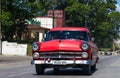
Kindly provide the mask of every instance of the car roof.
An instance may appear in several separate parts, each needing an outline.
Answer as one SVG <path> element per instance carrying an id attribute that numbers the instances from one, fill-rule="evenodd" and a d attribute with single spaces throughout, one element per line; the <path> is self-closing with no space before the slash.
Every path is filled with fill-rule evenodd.
<path id="1" fill-rule="evenodd" d="M 87 28 L 79 27 L 62 27 L 60 28 L 55 28 L 48 30 L 51 31 L 61 31 L 59 30 L 63 31 L 61 30 L 66 31 L 81 31 L 88 32 L 89 34 L 89 30 Z"/>

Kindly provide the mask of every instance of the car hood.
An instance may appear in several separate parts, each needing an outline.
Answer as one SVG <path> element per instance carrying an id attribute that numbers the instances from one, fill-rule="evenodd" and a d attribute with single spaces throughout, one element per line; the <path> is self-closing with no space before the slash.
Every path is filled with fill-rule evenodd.
<path id="1" fill-rule="evenodd" d="M 73 39 L 74 40 L 67 39 L 65 40 L 52 40 L 44 42 L 41 43 L 39 51 L 44 51 L 48 52 L 55 51 L 82 51 L 81 46 L 80 48 L 81 44 L 85 41 L 81 40 L 77 40 Z"/>

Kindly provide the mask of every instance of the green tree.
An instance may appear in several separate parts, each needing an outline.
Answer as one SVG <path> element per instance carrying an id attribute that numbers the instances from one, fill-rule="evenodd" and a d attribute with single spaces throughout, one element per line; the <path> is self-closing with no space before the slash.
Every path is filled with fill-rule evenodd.
<path id="1" fill-rule="evenodd" d="M 5 2 L 5 0 L 2 1 L 2 14 L 0 16 L 1 19 L 3 20 L 1 21 L 2 23 L 1 24 L 2 24 L 2 34 L 4 39 L 5 37 L 6 36 L 6 38 L 8 38 L 9 39 L 11 37 L 11 35 L 13 32 L 10 33 L 10 32 L 7 32 L 10 31 L 10 29 L 13 29 L 14 28 L 13 25 L 14 25 L 14 22 L 11 16 L 11 13 L 8 11 L 7 6 L 6 4 L 3 5 L 4 2 Z M 7 35 L 7 36 L 6 35 Z"/>
<path id="2" fill-rule="evenodd" d="M 3 39 L 7 40 L 11 40 L 13 37 L 13 35 L 17 34 L 18 39 L 21 39 L 21 35 L 24 30 L 26 29 L 25 20 L 26 19 L 30 19 L 37 16 L 45 16 L 47 15 L 47 11 L 51 9 L 53 9 L 53 4 L 55 4 L 55 9 L 60 9 L 64 7 L 64 1 L 56 0 L 2 0 L 1 4 L 2 6 L 2 14 L 0 16 L 2 19 L 2 33 Z"/>
<path id="3" fill-rule="evenodd" d="M 116 7 L 115 4 L 117 3 L 116 0 L 2 0 L 2 15 L 0 16 L 2 19 L 2 34 L 5 39 L 12 39 L 14 34 L 18 33 L 17 34 L 19 40 L 21 37 L 21 33 L 26 29 L 25 20 L 26 19 L 30 19 L 37 16 L 45 16 L 47 15 L 47 11 L 52 9 L 65 10 L 66 21 L 66 26 L 70 26 L 85 27 L 89 28 L 91 31 L 94 30 L 93 36 L 96 38 L 96 41 L 100 48 L 101 47 L 110 47 L 111 43 L 110 43 L 112 40 L 114 35 L 114 38 L 117 37 L 118 30 L 120 23 L 120 14 L 119 12 L 115 12 Z"/>
<path id="4" fill-rule="evenodd" d="M 117 3 L 116 0 L 70 0 L 66 2 L 68 3 L 66 4 L 68 4 L 66 8 L 65 7 L 66 17 L 66 25 L 71 26 L 75 26 L 86 27 L 90 29 L 91 31 L 94 30 L 94 33 L 93 34 L 96 39 L 96 41 L 100 48 L 101 47 L 110 47 L 111 45 L 110 41 L 111 42 L 113 37 L 110 36 L 112 35 L 114 35 L 110 33 L 112 32 L 116 32 L 116 28 L 117 28 L 119 23 L 118 19 L 120 19 L 119 17 L 117 19 L 117 15 L 118 17 L 120 13 L 114 14 L 116 6 L 114 5 Z M 116 35 L 117 35 L 117 33 L 113 33 Z M 114 22 L 113 20 L 114 18 Z M 113 16 L 114 15 L 116 16 Z M 117 27 L 116 26 L 117 24 Z"/>
<path id="5" fill-rule="evenodd" d="M 42 12 L 41 11 L 43 7 L 39 3 L 29 0 L 2 0 L 1 4 L 2 6 L 2 13 L 0 17 L 2 18 L 2 36 L 4 40 L 11 40 L 13 37 L 13 35 L 17 34 L 18 39 L 19 39 L 21 38 L 22 30 L 23 32 L 26 28 L 25 21 L 25 19 L 29 19 L 33 17 L 38 15 L 42 15 Z"/>

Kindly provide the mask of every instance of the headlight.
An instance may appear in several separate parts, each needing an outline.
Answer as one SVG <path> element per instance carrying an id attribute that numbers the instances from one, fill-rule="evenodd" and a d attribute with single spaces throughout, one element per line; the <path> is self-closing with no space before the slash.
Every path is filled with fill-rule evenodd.
<path id="1" fill-rule="evenodd" d="M 83 43 L 82 45 L 82 49 L 85 51 L 89 49 L 89 45 L 87 43 Z"/>
<path id="2" fill-rule="evenodd" d="M 82 54 L 82 58 L 87 58 L 88 57 L 88 53 L 87 52 L 83 52 Z"/>
<path id="3" fill-rule="evenodd" d="M 34 60 L 35 59 L 38 59 L 39 57 L 39 53 L 35 52 L 33 55 Z"/>
<path id="4" fill-rule="evenodd" d="M 32 49 L 35 51 L 39 49 L 38 43 L 37 42 L 33 43 L 32 47 L 33 45 Z"/>

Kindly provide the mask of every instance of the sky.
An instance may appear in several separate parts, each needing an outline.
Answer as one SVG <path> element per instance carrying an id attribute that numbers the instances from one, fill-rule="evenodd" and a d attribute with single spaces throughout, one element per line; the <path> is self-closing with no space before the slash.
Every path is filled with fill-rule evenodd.
<path id="1" fill-rule="evenodd" d="M 116 6 L 117 6 L 116 10 L 120 12 L 120 0 L 117 0 L 117 2 Z"/>

